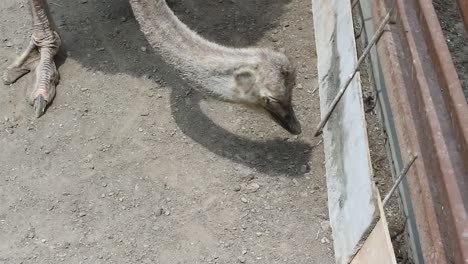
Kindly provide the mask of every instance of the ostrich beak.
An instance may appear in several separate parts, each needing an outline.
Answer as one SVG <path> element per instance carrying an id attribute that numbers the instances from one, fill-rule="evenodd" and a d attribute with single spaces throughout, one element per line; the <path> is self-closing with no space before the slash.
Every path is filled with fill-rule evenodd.
<path id="1" fill-rule="evenodd" d="M 274 121 L 290 133 L 294 135 L 299 135 L 302 131 L 300 122 L 297 119 L 293 108 L 291 104 L 284 106 L 280 104 L 276 103 L 270 103 L 263 107 L 269 114 Z"/>

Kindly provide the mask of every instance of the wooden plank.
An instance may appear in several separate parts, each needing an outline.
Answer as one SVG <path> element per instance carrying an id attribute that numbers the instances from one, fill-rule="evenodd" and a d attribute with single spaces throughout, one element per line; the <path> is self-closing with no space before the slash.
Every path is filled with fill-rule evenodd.
<path id="1" fill-rule="evenodd" d="M 374 263 L 385 264 L 397 264 L 396 260 L 391 242 L 389 239 L 387 225 L 382 218 L 377 222 L 377 224 L 359 251 L 351 262 L 351 264 L 370 264 Z"/>
<path id="2" fill-rule="evenodd" d="M 362 101 L 362 96 L 359 73 L 357 74 L 332 115 L 323 132 L 330 221 L 332 228 L 335 257 L 337 263 L 348 263 L 360 247 L 363 241 L 376 224 L 379 215 L 373 183 L 365 118 Z M 318 71 L 322 115 L 324 115 L 340 87 L 351 73 L 357 61 L 356 49 L 350 1 L 336 0 L 312 0 L 313 8 L 317 55 Z"/>
<path id="3" fill-rule="evenodd" d="M 397 263 L 388 228 L 388 224 L 385 216 L 380 197 L 377 197 L 378 204 L 380 215 L 380 219 L 377 223 L 360 249 L 352 260 L 350 264 L 372 264 L 376 263 L 383 264 L 395 264 Z"/>

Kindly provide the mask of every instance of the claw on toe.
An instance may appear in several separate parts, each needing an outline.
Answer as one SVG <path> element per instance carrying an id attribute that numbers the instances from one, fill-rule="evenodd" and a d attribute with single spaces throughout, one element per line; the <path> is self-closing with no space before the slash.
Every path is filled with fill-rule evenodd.
<path id="1" fill-rule="evenodd" d="M 24 69 L 17 67 L 10 68 L 9 66 L 4 72 L 2 77 L 3 83 L 4 85 L 8 85 L 12 84 L 18 80 L 20 78 L 26 74 L 30 72 L 30 70 L 28 69 Z"/>
<path id="2" fill-rule="evenodd" d="M 36 116 L 36 118 L 38 118 L 42 116 L 44 114 L 46 106 L 47 106 L 47 102 L 41 94 L 34 99 L 34 105 Z"/>

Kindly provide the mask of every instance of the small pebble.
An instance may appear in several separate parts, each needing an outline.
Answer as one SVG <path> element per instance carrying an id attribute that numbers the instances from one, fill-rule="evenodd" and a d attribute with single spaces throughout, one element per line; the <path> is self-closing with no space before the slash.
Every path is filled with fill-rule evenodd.
<path id="1" fill-rule="evenodd" d="M 245 263 L 246 262 L 246 258 L 242 256 L 240 257 L 238 257 L 239 264 L 240 263 Z"/>
<path id="2" fill-rule="evenodd" d="M 35 237 L 35 232 L 33 231 L 29 231 L 26 236 L 27 238 L 32 239 Z"/>
<path id="3" fill-rule="evenodd" d="M 84 167 L 88 169 L 94 170 L 94 168 L 95 168 L 93 164 L 89 163 L 86 163 Z"/>
<path id="4" fill-rule="evenodd" d="M 328 231 L 330 228 L 330 222 L 328 221 L 322 221 L 324 222 L 320 222 L 322 223 L 320 224 L 323 231 Z"/>
<path id="5" fill-rule="evenodd" d="M 271 37 L 270 35 L 270 40 L 273 42 L 278 42 L 279 40 L 279 38 L 277 36 L 273 35 Z"/>
<path id="6" fill-rule="evenodd" d="M 324 237 L 321 239 L 321 243 L 324 244 L 329 244 L 330 242 L 328 238 Z"/>
<path id="7" fill-rule="evenodd" d="M 240 200 L 244 203 L 247 203 L 249 201 L 245 198 L 243 196 Z"/>
<path id="8" fill-rule="evenodd" d="M 250 181 L 254 179 L 255 178 L 254 174 L 247 174 L 249 175 L 245 175 L 241 176 L 242 180 L 246 181 Z"/>
<path id="9" fill-rule="evenodd" d="M 299 182 L 295 179 L 292 180 L 292 181 L 295 186 L 299 186 Z"/>
<path id="10" fill-rule="evenodd" d="M 256 183 L 250 183 L 246 186 L 245 190 L 246 188 L 246 192 L 251 193 L 258 191 L 258 190 L 260 187 L 260 185 Z"/>
<path id="11" fill-rule="evenodd" d="M 154 214 L 156 215 L 154 216 L 161 216 L 163 213 L 163 209 L 162 208 L 158 208 L 158 210 L 157 208 Z"/>

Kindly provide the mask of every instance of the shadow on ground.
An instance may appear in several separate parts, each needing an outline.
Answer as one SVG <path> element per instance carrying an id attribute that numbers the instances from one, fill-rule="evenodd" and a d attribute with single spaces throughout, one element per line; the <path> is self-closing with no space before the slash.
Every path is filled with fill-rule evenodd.
<path id="1" fill-rule="evenodd" d="M 123 73 L 138 77 L 145 77 L 172 87 L 186 87 L 171 90 L 172 115 L 178 125 L 186 135 L 216 154 L 270 175 L 287 174 L 295 177 L 305 173 L 301 166 L 308 163 L 312 147 L 308 144 L 281 140 L 270 140 L 258 142 L 232 134 L 214 123 L 200 109 L 201 96 L 197 93 L 187 93 L 187 86 L 167 64 L 151 49 L 132 14 L 131 8 L 127 0 L 90 0 L 86 2 L 73 0 L 64 0 L 59 3 L 49 2 L 51 11 L 64 43 L 59 59 L 59 64 L 64 62 L 67 57 L 73 58 L 89 69 L 110 74 Z M 169 5 L 182 21 L 208 39 L 230 46 L 242 46 L 253 45 L 269 30 L 276 27 L 284 8 L 291 0 L 239 0 L 235 1 L 177 0 L 170 0 Z M 76 12 L 81 12 L 82 16 L 71 16 Z"/>

